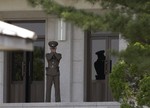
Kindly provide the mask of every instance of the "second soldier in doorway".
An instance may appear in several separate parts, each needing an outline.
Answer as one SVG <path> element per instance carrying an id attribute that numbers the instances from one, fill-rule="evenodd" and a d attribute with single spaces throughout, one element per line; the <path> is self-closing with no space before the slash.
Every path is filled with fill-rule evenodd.
<path id="1" fill-rule="evenodd" d="M 53 84 L 54 84 L 55 90 L 55 100 L 56 102 L 60 102 L 61 101 L 60 94 L 60 77 L 59 64 L 62 57 L 61 54 L 56 52 L 57 47 L 58 43 L 59 42 L 54 41 L 51 41 L 47 44 L 50 46 L 50 50 L 51 52 L 46 54 L 46 58 L 48 63 L 48 67 L 46 67 L 46 74 L 47 78 L 46 83 L 46 100 L 47 102 L 51 102 L 51 89 Z"/>
<path id="2" fill-rule="evenodd" d="M 103 50 L 99 50 L 101 51 L 96 52 L 96 54 L 98 57 L 98 58 L 94 64 L 95 69 L 97 74 L 95 77 L 96 77 L 96 80 L 105 80 L 105 60 L 106 58 L 104 54 L 106 52 Z"/>

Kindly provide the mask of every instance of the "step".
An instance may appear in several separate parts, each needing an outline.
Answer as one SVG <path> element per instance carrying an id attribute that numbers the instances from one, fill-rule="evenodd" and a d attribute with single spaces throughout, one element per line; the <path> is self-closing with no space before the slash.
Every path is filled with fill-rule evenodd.
<path id="1" fill-rule="evenodd" d="M 44 102 L 46 103 L 0 103 L 0 108 L 120 108 L 120 104 L 117 102 L 62 102 L 56 103 L 54 102 L 48 103 Z"/>

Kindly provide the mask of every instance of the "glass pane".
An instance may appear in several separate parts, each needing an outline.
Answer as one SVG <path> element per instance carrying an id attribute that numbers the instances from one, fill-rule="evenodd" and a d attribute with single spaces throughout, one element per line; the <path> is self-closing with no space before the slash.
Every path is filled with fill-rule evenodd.
<path id="1" fill-rule="evenodd" d="M 92 56 L 91 60 L 92 58 L 91 64 L 92 62 L 91 66 L 92 64 L 92 80 L 95 80 L 98 76 L 99 78 L 99 74 L 104 72 L 101 71 L 104 71 L 104 64 L 105 54 L 106 44 L 106 40 L 104 39 L 100 39 L 102 40 L 92 40 Z M 99 62 L 100 60 L 104 61 L 100 63 Z"/>
<path id="2" fill-rule="evenodd" d="M 44 41 L 40 40 L 38 42 L 38 39 L 35 43 L 34 41 L 34 45 L 33 60 L 33 78 L 31 78 L 35 81 L 43 80 L 44 78 Z"/>
<path id="3" fill-rule="evenodd" d="M 38 34 L 38 38 L 34 43 L 33 59 L 31 60 L 25 62 L 29 62 L 33 64 L 31 66 L 32 68 L 31 72 L 32 74 L 32 80 L 36 81 L 43 80 L 44 78 L 44 46 L 45 30 L 45 22 L 43 21 L 11 21 L 9 22 L 20 27 L 22 27 L 30 30 L 36 32 L 37 36 Z"/>
<path id="4" fill-rule="evenodd" d="M 22 73 L 23 69 L 22 71 L 23 56 L 23 52 L 22 51 L 18 52 L 20 51 L 16 52 L 12 52 L 12 80 L 15 81 L 22 81 L 23 80 Z"/>

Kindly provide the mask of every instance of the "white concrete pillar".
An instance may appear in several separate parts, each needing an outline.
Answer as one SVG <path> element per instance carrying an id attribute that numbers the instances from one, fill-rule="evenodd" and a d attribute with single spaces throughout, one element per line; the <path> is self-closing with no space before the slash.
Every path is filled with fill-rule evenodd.
<path id="1" fill-rule="evenodd" d="M 3 99 L 4 95 L 3 97 L 4 92 L 3 94 L 4 84 L 4 52 L 0 51 L 0 103 L 3 103 Z"/>
<path id="2" fill-rule="evenodd" d="M 4 56 L 3 58 L 4 55 L 2 51 L 0 51 L 0 103 L 3 103 L 3 86 L 4 88 L 3 83 L 3 74 L 4 70 L 3 72 L 4 68 Z M 2 20 L 2 16 L 0 14 L 0 20 Z"/>
<path id="3" fill-rule="evenodd" d="M 72 77 L 73 72 L 72 69 L 72 28 L 71 24 L 67 23 L 66 24 L 66 40 L 60 41 L 58 41 L 59 45 L 57 49 L 57 51 L 61 53 L 62 55 L 62 59 L 60 63 L 60 86 L 61 96 L 62 102 L 71 102 L 72 92 L 72 85 L 71 87 Z"/>
<path id="4" fill-rule="evenodd" d="M 47 32 L 45 39 L 45 53 L 51 52 L 50 51 L 48 44 L 49 41 L 58 41 L 58 43 L 57 52 L 62 54 L 62 58 L 60 62 L 60 85 L 61 101 L 64 102 L 70 102 L 71 100 L 71 82 L 72 78 L 71 80 L 72 68 L 72 41 L 71 36 L 72 38 L 71 31 L 71 26 L 70 24 L 66 24 L 66 40 L 60 41 L 58 39 L 58 33 L 59 35 L 58 26 L 58 21 L 60 20 L 54 17 L 50 17 L 47 19 L 46 26 L 46 34 Z M 54 87 L 52 88 L 52 92 L 51 96 L 52 96 L 51 100 L 52 102 L 55 101 L 55 96 Z M 47 62 L 45 58 L 45 65 L 47 68 Z"/>
<path id="5" fill-rule="evenodd" d="M 120 35 L 122 34 L 119 34 L 119 51 L 124 50 L 127 48 L 127 44 L 128 44 L 126 40 Z"/>
<path id="6" fill-rule="evenodd" d="M 72 48 L 73 56 L 73 72 L 72 79 L 73 79 L 71 83 L 73 84 L 71 84 L 72 86 L 71 85 L 72 90 L 72 101 L 75 102 L 83 102 L 84 100 L 84 79 L 85 81 L 84 76 L 84 31 L 81 29 L 75 26 L 73 28 L 73 50 Z"/>

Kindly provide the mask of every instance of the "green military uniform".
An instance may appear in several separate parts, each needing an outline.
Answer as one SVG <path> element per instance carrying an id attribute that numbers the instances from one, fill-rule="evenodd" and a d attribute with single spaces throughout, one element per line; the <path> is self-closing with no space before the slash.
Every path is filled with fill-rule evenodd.
<path id="1" fill-rule="evenodd" d="M 59 64 L 60 60 L 62 57 L 60 53 L 52 52 L 50 53 L 48 53 L 46 54 L 46 58 L 48 63 L 48 67 L 46 67 L 46 72 L 47 78 L 46 89 L 47 87 L 46 91 L 47 95 L 46 93 L 46 101 L 49 102 L 51 101 L 51 92 L 52 84 L 54 84 L 55 90 L 55 100 L 56 102 L 60 102 L 61 101 L 60 96 L 60 82 L 59 75 L 60 77 Z M 49 45 L 51 48 L 54 48 L 59 44 L 55 41 L 51 41 L 50 40 Z"/>

